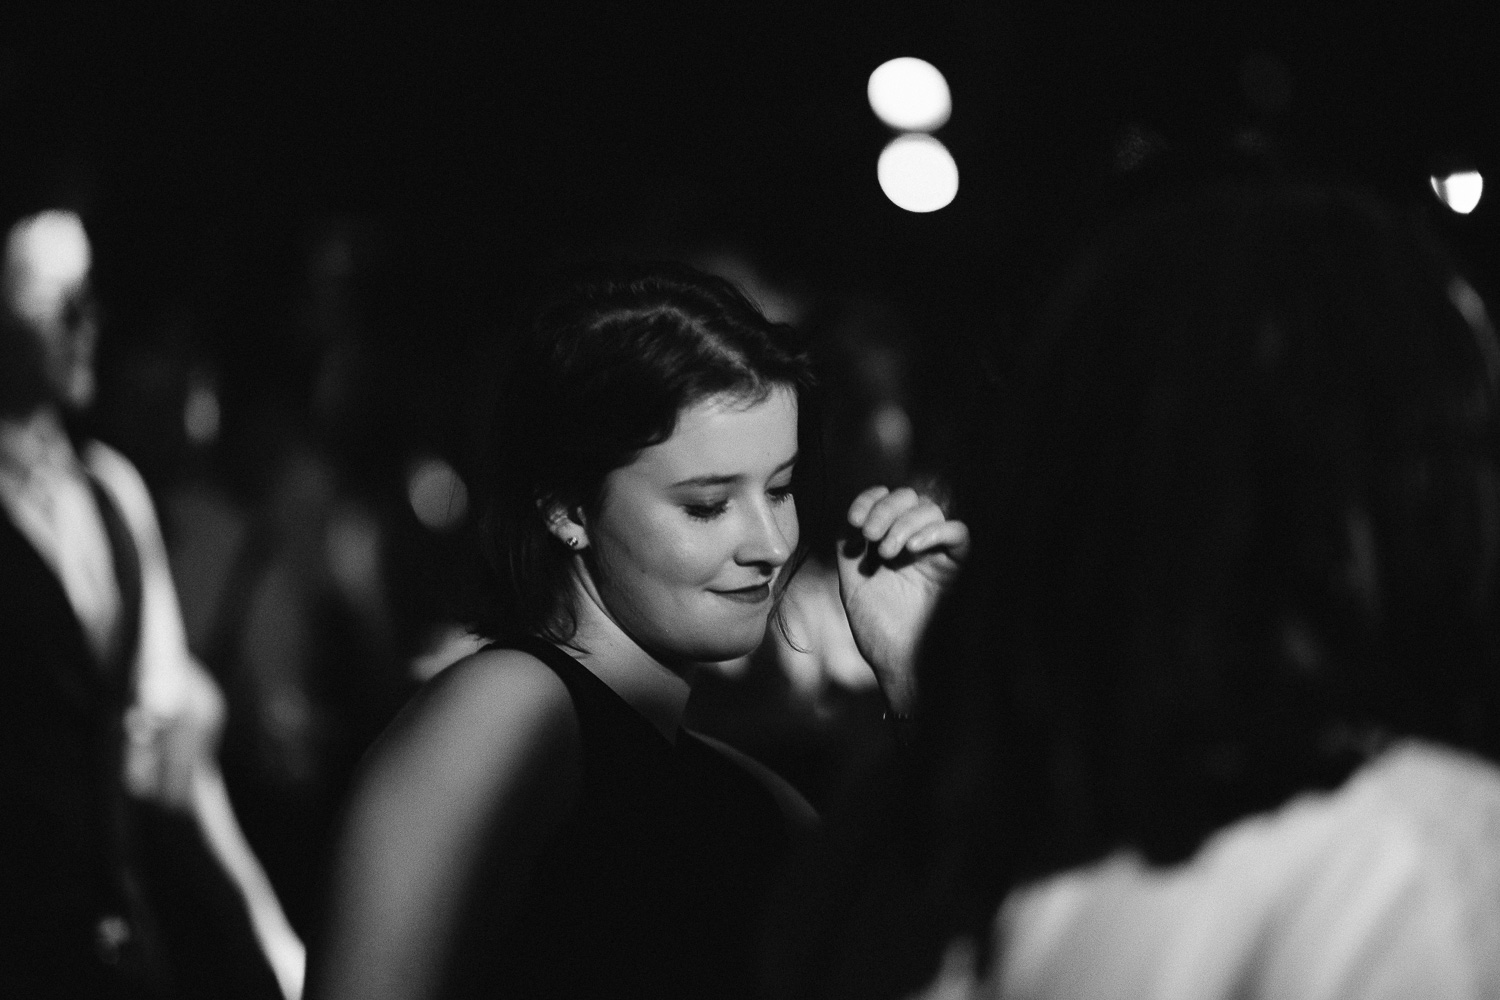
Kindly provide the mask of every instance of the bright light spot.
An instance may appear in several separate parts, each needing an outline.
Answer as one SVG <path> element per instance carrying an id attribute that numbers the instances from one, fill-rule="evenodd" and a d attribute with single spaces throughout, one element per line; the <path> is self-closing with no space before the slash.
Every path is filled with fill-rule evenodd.
<path id="1" fill-rule="evenodd" d="M 1435 193 L 1450 209 L 1460 214 L 1468 214 L 1473 211 L 1481 198 L 1483 187 L 1483 178 L 1479 172 L 1470 170 L 1451 173 L 1444 177 L 1432 176 L 1429 181 Z"/>
<path id="2" fill-rule="evenodd" d="M 931 64 L 915 57 L 902 57 L 886 61 L 871 74 L 867 88 L 868 99 L 875 114 L 890 127 L 904 131 L 930 131 L 938 128 L 949 120 L 952 106 L 949 88 L 944 76 Z"/>
<path id="3" fill-rule="evenodd" d="M 932 212 L 948 205 L 955 197 L 958 187 L 958 169 L 949 151 L 938 139 L 922 134 L 910 134 L 897 137 L 888 144 L 879 157 L 877 175 L 882 190 L 893 203 L 905 210 L 918 213 Z"/>
<path id="4" fill-rule="evenodd" d="M 185 400 L 183 416 L 185 433 L 190 443 L 200 447 L 213 443 L 220 434 L 221 412 L 219 397 L 211 380 L 197 375 L 190 382 Z"/>
<path id="5" fill-rule="evenodd" d="M 48 210 L 21 220 L 12 226 L 7 236 L 5 250 L 8 267 L 5 274 L 6 293 L 13 306 L 22 316 L 44 324 L 53 322 L 60 316 L 64 303 L 84 282 L 91 266 L 91 248 L 80 218 L 72 211 Z"/>
<path id="6" fill-rule="evenodd" d="M 426 456 L 413 462 L 408 470 L 407 485 L 408 499 L 417 518 L 427 528 L 436 532 L 444 532 L 459 526 L 466 516 L 468 508 L 467 488 L 458 473 L 444 460 L 436 456 Z"/>

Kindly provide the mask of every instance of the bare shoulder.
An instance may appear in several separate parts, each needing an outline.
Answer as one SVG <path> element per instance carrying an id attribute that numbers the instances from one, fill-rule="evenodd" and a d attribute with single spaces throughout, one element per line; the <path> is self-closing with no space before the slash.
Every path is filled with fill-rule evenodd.
<path id="1" fill-rule="evenodd" d="M 514 649 L 484 649 L 458 662 L 427 683 L 395 719 L 367 759 L 367 770 L 422 781 L 440 770 L 446 787 L 473 791 L 489 779 L 501 776 L 545 775 L 555 778 L 575 778 L 581 769 L 581 736 L 571 697 L 561 679 L 535 656 Z"/>
<path id="2" fill-rule="evenodd" d="M 582 749 L 577 718 L 566 686 L 542 661 L 516 650 L 483 650 L 449 667 L 422 688 L 372 748 L 349 804 L 331 879 L 330 924 L 309 971 L 309 994 L 327 998 L 409 997 L 434 992 L 468 897 L 483 870 L 495 886 L 521 886 L 551 832 L 565 821 L 581 787 Z M 504 916 L 519 904 L 519 893 L 498 892 L 488 904 Z"/>
<path id="3" fill-rule="evenodd" d="M 564 682 L 537 657 L 517 649 L 488 647 L 463 658 L 436 676 L 419 694 L 417 702 L 432 701 L 451 710 L 485 713 L 501 712 L 510 717 L 535 716 L 542 721 L 560 714 L 572 717 L 572 701 Z"/>
<path id="4" fill-rule="evenodd" d="M 816 810 L 791 783 L 761 762 L 724 742 L 695 730 L 693 735 L 743 769 L 769 792 L 780 809 L 790 829 L 796 832 L 808 832 L 817 828 L 820 822 Z"/>

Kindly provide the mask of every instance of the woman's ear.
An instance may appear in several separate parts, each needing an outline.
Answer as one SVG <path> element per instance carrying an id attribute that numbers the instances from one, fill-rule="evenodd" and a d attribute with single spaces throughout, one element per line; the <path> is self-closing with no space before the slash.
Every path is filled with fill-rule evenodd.
<path id="1" fill-rule="evenodd" d="M 539 501 L 538 506 L 544 518 L 551 534 L 564 544 L 570 551 L 579 552 L 588 546 L 588 536 L 581 511 L 557 501 Z"/>

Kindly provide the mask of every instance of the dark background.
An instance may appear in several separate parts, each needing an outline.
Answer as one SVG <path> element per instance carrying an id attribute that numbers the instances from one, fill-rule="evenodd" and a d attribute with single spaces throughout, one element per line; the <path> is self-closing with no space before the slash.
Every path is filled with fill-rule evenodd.
<path id="1" fill-rule="evenodd" d="M 1483 3 L 1074 4 L 1008 3 L 751 7 L 559 6 L 544 13 L 490 4 L 460 13 L 309 4 L 132 5 L 103 15 L 49 4 L 13 12 L 0 47 L 0 105 L 15 142 L 56 148 L 82 175 L 100 254 L 100 281 L 117 343 L 144 336 L 169 302 L 187 302 L 201 313 L 254 312 L 273 292 L 311 219 L 354 216 L 374 224 L 388 302 L 373 325 L 397 351 L 419 342 L 427 358 L 496 323 L 514 297 L 560 256 L 604 245 L 672 246 L 720 241 L 745 251 L 771 279 L 820 295 L 874 290 L 894 300 L 934 350 L 1011 325 L 1034 301 L 1039 284 L 1107 194 L 1114 146 L 1135 126 L 1187 164 L 1206 162 L 1244 130 L 1290 175 L 1371 185 L 1390 197 L 1436 208 L 1425 179 L 1439 159 L 1465 157 L 1481 168 L 1496 161 L 1496 20 Z M 928 217 L 898 211 L 878 190 L 873 163 L 888 135 L 863 98 L 867 74 L 885 58 L 921 55 L 947 74 L 956 111 L 941 132 L 962 171 L 958 200 Z M 1494 263 L 1493 195 L 1471 217 L 1439 220 L 1478 272 Z M 1280 108 L 1258 108 L 1243 79 L 1269 55 L 1282 70 Z M 252 335 L 220 319 L 201 324 L 221 339 Z"/>
<path id="2" fill-rule="evenodd" d="M 245 827 L 300 928 L 307 926 L 331 821 L 358 755 L 412 687 L 411 663 L 472 588 L 476 548 L 466 534 L 428 532 L 406 501 L 411 456 L 440 454 L 472 482 L 495 360 L 528 290 L 563 261 L 610 252 L 690 257 L 729 251 L 816 327 L 865 331 L 842 347 L 848 368 L 879 338 L 908 367 L 900 393 L 916 429 L 915 473 L 952 467 L 966 399 L 1004 389 L 1010 352 L 1054 272 L 1094 221 L 1145 193 L 1239 171 L 1363 187 L 1431 218 L 1492 303 L 1500 259 L 1500 197 L 1492 190 L 1469 217 L 1447 211 L 1427 186 L 1430 173 L 1471 166 L 1500 183 L 1500 47 L 1494 3 L 1084 4 L 1039 1 L 963 3 L 904 4 L 574 8 L 375 9 L 319 3 L 8 5 L 0 17 L 0 176 L 41 171 L 85 212 L 105 327 L 95 431 L 134 459 L 157 495 L 192 647 L 224 685 L 231 709 L 224 759 Z M 926 216 L 900 211 L 879 191 L 874 164 L 890 133 L 868 109 L 865 81 L 879 63 L 902 54 L 927 58 L 948 77 L 955 110 L 938 135 L 958 160 L 961 188 L 951 206 Z M 768 727 L 789 699 L 774 686 L 737 731 L 726 711 L 718 731 L 778 766 L 814 798 L 833 785 L 832 715 L 816 705 L 782 731 Z M 366 524 L 384 546 L 369 588 L 345 586 L 329 545 Z M 194 383 L 214 388 L 222 429 L 209 443 L 186 440 L 183 407 Z M 276 715 L 289 690 L 305 714 Z M 846 404 L 848 427 L 869 414 Z"/>
<path id="3" fill-rule="evenodd" d="M 1500 260 L 1500 211 L 1494 191 L 1467 217 L 1448 212 L 1429 190 L 1428 175 L 1464 165 L 1500 178 L 1500 5 L 1478 2 L 1084 4 L 1051 2 L 810 5 L 361 7 L 272 1 L 254 4 L 11 5 L 0 19 L 0 137 L 7 160 L 49 170 L 84 211 L 96 249 L 95 279 L 106 322 L 95 432 L 124 449 L 159 495 L 194 475 L 229 490 L 247 509 L 270 505 L 277 466 L 297 441 L 309 440 L 416 532 L 400 481 L 409 456 L 435 451 L 474 481 L 497 358 L 529 290 L 563 261 L 595 255 L 737 256 L 765 287 L 791 298 L 811 326 L 836 324 L 854 302 L 889 328 L 905 366 L 917 471 L 941 471 L 958 459 L 965 400 L 1003 389 L 1014 345 L 1053 274 L 1096 220 L 1147 192 L 1241 171 L 1363 187 L 1430 217 L 1492 302 Z M 891 134 L 868 109 L 864 86 L 874 67 L 899 54 L 926 57 L 948 77 L 955 111 L 937 134 L 956 156 L 962 181 L 953 204 L 925 216 L 899 210 L 879 191 L 874 163 Z M 222 409 L 222 432 L 209 449 L 183 439 L 183 400 L 196 371 L 214 383 Z M 424 574 L 462 554 L 452 539 L 446 552 L 424 552 L 399 607 L 414 628 L 443 612 Z"/>

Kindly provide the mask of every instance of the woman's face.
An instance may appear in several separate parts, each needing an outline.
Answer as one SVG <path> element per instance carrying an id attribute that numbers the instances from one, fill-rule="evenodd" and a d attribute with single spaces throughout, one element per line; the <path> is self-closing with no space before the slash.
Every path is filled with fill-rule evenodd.
<path id="1" fill-rule="evenodd" d="M 591 557 L 586 563 L 605 612 L 641 646 L 662 659 L 706 663 L 730 660 L 751 653 L 763 638 L 779 574 L 798 544 L 799 528 L 790 486 L 797 451 L 797 399 L 791 388 L 779 387 L 758 403 L 728 395 L 714 396 L 684 409 L 669 440 L 644 449 L 634 462 L 608 475 L 600 508 L 587 525 Z"/>

